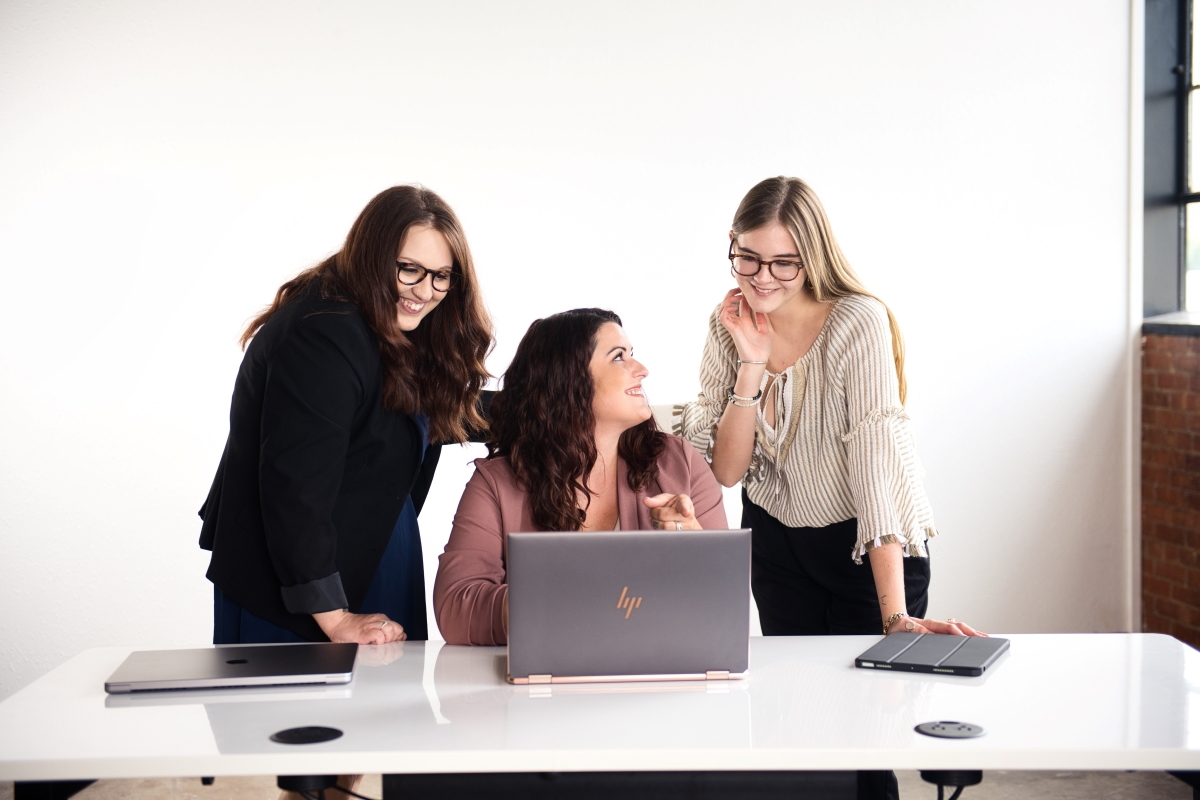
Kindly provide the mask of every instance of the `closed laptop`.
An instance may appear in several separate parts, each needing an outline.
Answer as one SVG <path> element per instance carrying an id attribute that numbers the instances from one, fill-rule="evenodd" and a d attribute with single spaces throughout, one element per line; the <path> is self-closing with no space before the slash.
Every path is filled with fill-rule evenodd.
<path id="1" fill-rule="evenodd" d="M 703 680 L 741 677 L 749 667 L 750 530 L 719 531 L 627 531 L 515 533 L 508 535 L 507 580 L 509 585 L 508 678 L 513 683 L 567 683 L 639 680 Z"/>
<path id="2" fill-rule="evenodd" d="M 118 693 L 161 690 L 316 684 L 343 684 L 351 682 L 358 644 L 326 643 L 292 644 L 239 645 L 180 650 L 138 651 L 131 654 L 105 682 L 105 692 Z"/>

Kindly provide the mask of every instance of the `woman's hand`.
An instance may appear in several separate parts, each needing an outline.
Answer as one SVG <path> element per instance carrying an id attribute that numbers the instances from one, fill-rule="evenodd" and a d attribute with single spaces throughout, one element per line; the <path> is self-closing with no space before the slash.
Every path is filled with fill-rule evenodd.
<path id="1" fill-rule="evenodd" d="M 771 330 L 766 316 L 753 310 L 739 288 L 734 288 L 727 293 L 724 299 L 719 317 L 720 321 L 733 338 L 740 359 L 747 361 L 768 361 L 771 350 Z"/>
<path id="2" fill-rule="evenodd" d="M 987 633 L 977 631 L 965 623 L 951 618 L 944 622 L 939 620 L 905 617 L 895 621 L 888 632 L 901 630 L 909 632 L 988 637 Z"/>
<path id="3" fill-rule="evenodd" d="M 688 495 L 664 493 L 653 497 L 644 498 L 645 505 L 651 509 L 650 514 L 653 527 L 660 530 L 703 530 L 696 518 L 693 503 Z"/>
<path id="4" fill-rule="evenodd" d="M 314 619 L 331 642 L 343 643 L 372 644 L 384 644 L 407 639 L 402 627 L 383 614 L 352 614 L 343 609 L 313 614 Z"/>

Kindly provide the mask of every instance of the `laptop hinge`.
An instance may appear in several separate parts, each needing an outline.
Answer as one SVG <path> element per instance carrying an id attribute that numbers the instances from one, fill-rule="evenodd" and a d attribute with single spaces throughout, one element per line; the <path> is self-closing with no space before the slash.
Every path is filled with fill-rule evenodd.
<path id="1" fill-rule="evenodd" d="M 730 674 L 728 670 L 716 670 L 714 671 L 706 671 L 705 676 L 705 680 L 729 680 Z"/>
<path id="2" fill-rule="evenodd" d="M 530 674 L 528 677 L 529 684 L 548 684 L 552 683 L 552 675 L 548 674 Z"/>

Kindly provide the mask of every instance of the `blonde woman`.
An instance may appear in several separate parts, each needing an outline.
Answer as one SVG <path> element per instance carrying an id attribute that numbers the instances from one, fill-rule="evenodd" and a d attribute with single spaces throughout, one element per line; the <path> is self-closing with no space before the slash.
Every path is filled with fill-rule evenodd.
<path id="1" fill-rule="evenodd" d="M 764 635 L 873 634 L 898 630 L 985 636 L 962 622 L 925 619 L 930 569 L 925 542 L 937 532 L 922 483 L 905 408 L 904 350 L 898 325 L 887 306 L 865 289 L 838 246 L 821 203 L 810 187 L 798 178 L 777 177 L 760 182 L 743 198 L 733 221 L 728 252 L 736 285 L 712 314 L 702 362 L 700 397 L 681 408 L 681 434 L 706 456 L 720 484 L 743 484 L 743 526 L 753 529 L 752 584 Z"/>

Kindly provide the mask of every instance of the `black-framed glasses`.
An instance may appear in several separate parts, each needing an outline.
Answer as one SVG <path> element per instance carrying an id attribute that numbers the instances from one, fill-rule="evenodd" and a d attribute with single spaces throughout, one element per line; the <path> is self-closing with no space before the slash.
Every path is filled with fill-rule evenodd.
<path id="1" fill-rule="evenodd" d="M 802 261 L 787 259 L 764 260 L 754 255 L 734 252 L 735 240 L 731 240 L 728 257 L 731 262 L 732 270 L 737 276 L 749 278 L 758 275 L 763 267 L 767 267 L 769 274 L 779 281 L 790 281 L 795 279 L 804 265 Z"/>
<path id="2" fill-rule="evenodd" d="M 407 286 L 415 286 L 424 281 L 427 275 L 431 276 L 431 285 L 434 290 L 443 293 L 449 291 L 455 284 L 457 280 L 457 274 L 452 270 L 429 270 L 418 264 L 397 259 L 397 274 L 399 282 Z"/>

